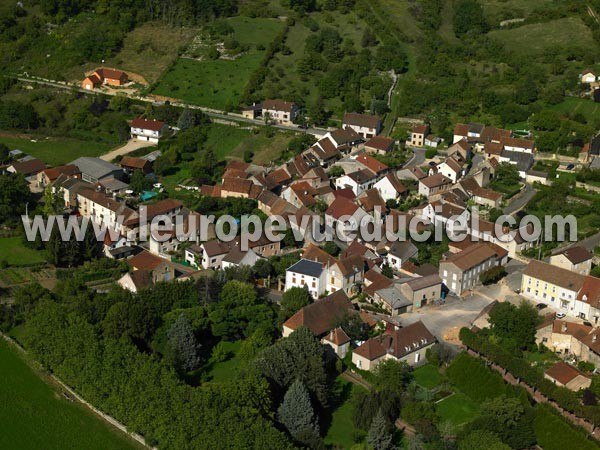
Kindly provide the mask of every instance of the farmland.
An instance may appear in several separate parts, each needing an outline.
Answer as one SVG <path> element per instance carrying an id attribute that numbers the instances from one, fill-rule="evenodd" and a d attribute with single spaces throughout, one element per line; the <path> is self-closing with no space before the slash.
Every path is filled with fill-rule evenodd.
<path id="1" fill-rule="evenodd" d="M 244 17 L 237 17 L 226 20 L 234 28 L 234 38 L 241 44 L 250 46 L 248 51 L 233 59 L 199 60 L 187 57 L 178 59 L 176 63 L 160 80 L 154 91 L 158 95 L 175 98 L 191 103 L 224 110 L 232 109 L 236 106 L 249 78 L 259 67 L 265 53 L 264 49 L 283 28 L 283 22 L 272 19 L 252 19 Z"/>
<path id="2" fill-rule="evenodd" d="M 88 450 L 134 449 L 142 447 L 135 444 L 122 434 L 94 416 L 82 406 L 68 400 L 56 390 L 44 382 L 3 339 L 0 339 L 0 360 L 2 360 L 2 385 L 0 389 L 0 421 L 6 425 L 0 435 L 0 448 L 16 448 L 24 450 L 33 449 L 61 450 L 67 448 L 84 448 Z"/>
<path id="3" fill-rule="evenodd" d="M 99 156 L 107 152 L 111 147 L 110 145 L 102 142 L 94 141 L 87 141 L 71 138 L 30 136 L 26 138 L 22 136 L 16 137 L 5 134 L 0 134 L 0 142 L 8 146 L 10 150 L 18 149 L 29 155 L 40 159 L 50 166 L 56 166 L 65 164 L 83 156 Z"/>

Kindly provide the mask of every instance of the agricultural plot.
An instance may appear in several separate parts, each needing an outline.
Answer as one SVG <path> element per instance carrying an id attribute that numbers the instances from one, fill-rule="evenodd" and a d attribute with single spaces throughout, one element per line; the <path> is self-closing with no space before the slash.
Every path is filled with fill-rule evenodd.
<path id="1" fill-rule="evenodd" d="M 569 17 L 548 22 L 525 25 L 517 28 L 502 30 L 494 30 L 489 33 L 490 38 L 494 39 L 505 45 L 506 49 L 520 55 L 529 56 L 537 56 L 542 54 L 549 49 L 576 47 L 589 48 L 595 48 L 596 44 L 589 29 L 580 18 L 574 17 Z"/>
<path id="2" fill-rule="evenodd" d="M 56 166 L 65 164 L 83 156 L 97 157 L 107 152 L 112 147 L 108 144 L 96 141 L 86 141 L 68 138 L 38 137 L 32 137 L 28 139 L 19 137 L 12 137 L 0 134 L 0 143 L 6 144 L 11 150 L 18 149 L 45 162 L 48 166 Z"/>
<path id="3" fill-rule="evenodd" d="M 142 448 L 124 435 L 96 417 L 82 406 L 69 400 L 42 380 L 3 339 L 0 339 L 0 359 L 2 363 L 2 383 L 0 389 L 0 421 L 5 425 L 0 436 L 0 448 L 27 450 L 31 449 L 62 450 L 68 448 L 78 448 L 90 450 L 121 450 Z"/>
<path id="4" fill-rule="evenodd" d="M 166 97 L 177 98 L 195 104 L 224 110 L 234 108 L 238 103 L 241 95 L 250 77 L 259 67 L 265 53 L 265 49 L 269 44 L 282 29 L 284 25 L 281 21 L 273 19 L 253 19 L 245 17 L 236 17 L 227 20 L 234 30 L 234 38 L 242 45 L 247 45 L 249 49 L 233 59 L 199 60 L 187 57 L 178 59 L 174 66 L 160 79 L 154 93 Z"/>

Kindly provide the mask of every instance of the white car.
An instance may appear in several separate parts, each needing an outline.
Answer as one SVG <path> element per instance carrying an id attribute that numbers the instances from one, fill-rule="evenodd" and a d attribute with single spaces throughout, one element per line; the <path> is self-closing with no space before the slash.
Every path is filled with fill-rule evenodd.
<path id="1" fill-rule="evenodd" d="M 566 315 L 566 314 L 562 312 L 558 312 L 556 315 L 556 318 L 561 319 L 567 316 Z"/>
<path id="2" fill-rule="evenodd" d="M 161 189 L 163 187 L 162 183 L 155 183 L 154 185 L 153 183 L 153 188 L 157 189 Z"/>

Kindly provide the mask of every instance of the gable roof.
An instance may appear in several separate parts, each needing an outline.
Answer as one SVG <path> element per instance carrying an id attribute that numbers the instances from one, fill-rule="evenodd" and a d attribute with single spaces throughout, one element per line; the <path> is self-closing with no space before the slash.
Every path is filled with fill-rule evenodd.
<path id="1" fill-rule="evenodd" d="M 536 260 L 531 260 L 522 273 L 533 278 L 545 281 L 566 289 L 568 289 L 576 292 L 580 290 L 583 285 L 585 278 L 584 276 L 577 273 Z"/>
<path id="2" fill-rule="evenodd" d="M 581 246 L 573 246 L 558 252 L 553 255 L 554 256 L 562 255 L 566 257 L 572 264 L 578 264 L 589 260 L 593 258 L 593 256 L 588 250 Z"/>
<path id="3" fill-rule="evenodd" d="M 325 341 L 330 342 L 336 345 L 342 345 L 351 341 L 350 337 L 349 337 L 341 327 L 338 327 L 330 331 L 328 335 L 324 339 Z"/>
<path id="4" fill-rule="evenodd" d="M 145 250 L 127 260 L 128 265 L 138 270 L 152 270 L 159 266 L 162 263 L 167 261 Z"/>
<path id="5" fill-rule="evenodd" d="M 562 361 L 559 361 L 554 365 L 546 370 L 545 373 L 548 376 L 564 385 L 568 384 L 570 382 L 579 376 L 589 378 L 574 367 Z"/>
<path id="6" fill-rule="evenodd" d="M 393 147 L 395 142 L 393 139 L 387 137 L 381 136 L 374 136 L 369 140 L 365 143 L 365 147 L 372 148 L 383 151 L 387 151 Z"/>
<path id="7" fill-rule="evenodd" d="M 148 160 L 141 158 L 124 155 L 120 162 L 121 166 L 129 167 L 137 169 L 143 169 L 147 166 L 153 164 Z"/>
<path id="8" fill-rule="evenodd" d="M 348 113 L 348 112 L 344 114 L 343 120 L 343 124 L 376 129 L 380 126 L 380 120 L 378 116 L 361 114 L 357 113 Z"/>
<path id="9" fill-rule="evenodd" d="M 77 166 L 70 164 L 71 165 L 58 166 L 53 168 L 49 168 L 42 171 L 50 181 L 54 181 L 61 175 L 71 176 L 75 176 L 81 174 L 80 170 Z"/>
<path id="10" fill-rule="evenodd" d="M 274 100 L 268 99 L 263 101 L 262 106 L 263 109 L 269 110 L 282 111 L 286 112 L 291 113 L 296 106 L 297 103 L 280 100 Z"/>
<path id="11" fill-rule="evenodd" d="M 351 216 L 359 209 L 358 205 L 357 205 L 348 199 L 342 196 L 338 196 L 332 203 L 328 208 L 325 213 L 325 214 L 337 219 L 341 217 L 346 215 Z"/>
<path id="12" fill-rule="evenodd" d="M 407 191 L 408 189 L 398 178 L 395 173 L 391 173 L 386 175 L 385 179 L 387 179 L 390 183 L 397 193 L 401 194 Z"/>
<path id="13" fill-rule="evenodd" d="M 11 164 L 15 172 L 16 173 L 25 175 L 25 176 L 37 173 L 45 169 L 45 165 L 43 161 L 38 159 L 34 158 L 24 161 Z"/>
<path id="14" fill-rule="evenodd" d="M 297 273 L 308 276 L 318 278 L 323 271 L 323 264 L 312 260 L 305 259 L 303 258 L 288 268 L 287 271 Z"/>
<path id="15" fill-rule="evenodd" d="M 437 340 L 433 334 L 429 331 L 422 321 L 418 321 L 412 324 L 394 331 L 392 337 L 391 354 L 397 358 L 401 358 L 422 348 L 437 342 Z"/>
<path id="16" fill-rule="evenodd" d="M 482 263 L 491 258 L 498 258 L 496 251 L 486 243 L 477 243 L 464 250 L 449 257 L 445 260 L 441 261 L 439 265 L 446 264 L 453 264 L 463 272 L 472 268 Z"/>
<path id="17" fill-rule="evenodd" d="M 328 265 L 330 266 L 336 263 L 336 258 L 329 254 L 319 247 L 310 242 L 302 254 L 302 258 L 305 259 L 318 262 L 325 266 Z"/>
<path id="18" fill-rule="evenodd" d="M 421 134 L 427 134 L 429 130 L 429 125 L 425 124 L 414 124 L 412 128 L 412 133 Z"/>
<path id="19" fill-rule="evenodd" d="M 382 343 L 382 339 L 374 338 L 369 339 L 360 346 L 352 351 L 358 355 L 371 361 L 375 360 L 383 356 L 387 353 L 385 347 Z"/>
<path id="20" fill-rule="evenodd" d="M 111 163 L 95 157 L 81 157 L 69 163 L 76 166 L 80 169 L 81 173 L 90 175 L 95 178 L 100 179 L 114 172 L 123 172 L 121 168 Z"/>
<path id="21" fill-rule="evenodd" d="M 165 123 L 161 121 L 153 120 L 149 120 L 142 118 L 136 118 L 132 120 L 131 125 L 132 127 L 155 131 L 161 131 L 165 125 Z"/>
<path id="22" fill-rule="evenodd" d="M 451 184 L 452 182 L 451 180 L 440 173 L 435 174 L 419 180 L 421 184 L 422 182 L 427 188 L 432 188 L 442 186 L 447 184 Z"/>
<path id="23" fill-rule="evenodd" d="M 128 77 L 126 73 L 122 71 L 108 68 L 101 68 L 95 71 L 95 73 L 99 75 L 102 79 L 115 79 L 122 80 Z"/>
<path id="24" fill-rule="evenodd" d="M 389 170 L 388 166 L 382 163 L 375 158 L 369 155 L 363 154 L 364 155 L 359 155 L 356 159 L 359 163 L 363 165 L 373 172 L 377 174 Z"/>
<path id="25" fill-rule="evenodd" d="M 436 273 L 429 275 L 425 276 L 417 277 L 407 282 L 406 285 L 410 287 L 413 292 L 433 286 L 439 285 L 443 282 L 437 273 Z"/>
<path id="26" fill-rule="evenodd" d="M 297 312 L 284 323 L 284 327 L 294 330 L 302 326 L 309 328 L 317 337 L 330 331 L 340 319 L 350 312 L 354 311 L 352 304 L 346 294 L 342 289 L 328 296 L 304 307 Z"/>

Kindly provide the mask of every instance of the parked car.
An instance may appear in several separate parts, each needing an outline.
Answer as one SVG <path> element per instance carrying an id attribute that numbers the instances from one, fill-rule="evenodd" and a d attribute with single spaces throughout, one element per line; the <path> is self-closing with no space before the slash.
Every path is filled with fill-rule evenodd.
<path id="1" fill-rule="evenodd" d="M 539 303 L 536 305 L 536 309 L 539 310 L 541 310 L 547 307 L 547 305 L 543 303 Z"/>
<path id="2" fill-rule="evenodd" d="M 567 316 L 566 315 L 566 314 L 562 312 L 558 312 L 556 315 L 556 318 L 561 319 Z"/>
<path id="3" fill-rule="evenodd" d="M 301 124 L 297 126 L 299 127 L 297 128 L 301 129 L 305 129 L 305 130 L 309 128 L 308 125 L 304 124 Z"/>
<path id="4" fill-rule="evenodd" d="M 566 167 L 567 170 L 573 170 L 575 166 L 573 165 L 575 164 L 568 164 Z"/>

